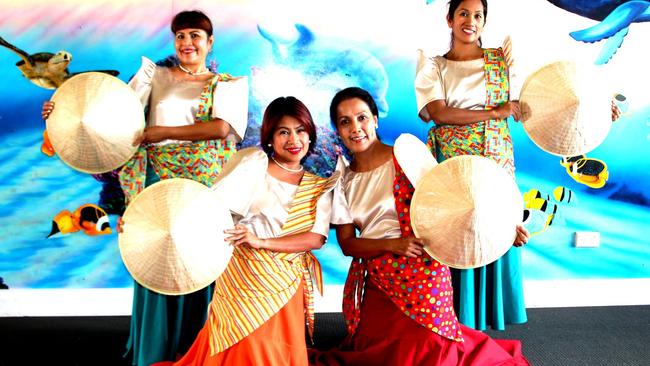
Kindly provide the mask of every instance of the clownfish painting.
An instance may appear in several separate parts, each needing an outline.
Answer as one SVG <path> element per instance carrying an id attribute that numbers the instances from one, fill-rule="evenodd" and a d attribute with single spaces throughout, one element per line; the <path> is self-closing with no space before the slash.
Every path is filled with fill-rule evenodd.
<path id="1" fill-rule="evenodd" d="M 53 218 L 51 231 L 47 238 L 55 234 L 60 233 L 64 234 L 76 232 L 81 230 L 87 235 L 93 236 L 111 234 L 112 232 L 107 214 L 103 209 L 93 204 L 84 204 L 78 208 L 72 213 L 66 209 L 60 212 Z"/>

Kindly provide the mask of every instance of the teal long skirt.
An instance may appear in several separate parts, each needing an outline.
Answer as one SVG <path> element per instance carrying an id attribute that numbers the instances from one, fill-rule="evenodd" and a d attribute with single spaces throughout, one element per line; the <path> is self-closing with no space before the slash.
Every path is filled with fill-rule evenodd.
<path id="1" fill-rule="evenodd" d="M 149 290 L 134 282 L 133 306 L 130 329 L 130 335 L 127 344 L 127 356 L 132 355 L 132 365 L 147 366 L 153 363 L 163 361 L 173 361 L 187 352 L 205 323 L 212 294 L 213 286 L 209 286 L 204 289 L 187 295 L 175 296 L 162 295 Z"/>
<path id="2" fill-rule="evenodd" d="M 495 262 L 483 267 L 465 270 L 451 269 L 452 283 L 454 291 L 454 307 L 459 320 L 462 324 L 475 329 L 484 330 L 490 327 L 496 330 L 504 330 L 506 324 L 519 324 L 527 322 L 526 310 L 524 301 L 521 265 L 521 248 L 512 247 L 506 254 Z"/>
<path id="3" fill-rule="evenodd" d="M 191 294 L 176 296 L 163 295 L 147 289 L 134 281 L 133 302 L 129 338 L 127 342 L 125 357 L 131 358 L 132 365 L 143 366 L 148 366 L 153 363 L 163 361 L 173 361 L 187 352 L 205 323 L 212 294 L 214 289 L 212 285 Z M 160 180 L 149 164 L 147 168 L 146 186 L 148 186 Z"/>

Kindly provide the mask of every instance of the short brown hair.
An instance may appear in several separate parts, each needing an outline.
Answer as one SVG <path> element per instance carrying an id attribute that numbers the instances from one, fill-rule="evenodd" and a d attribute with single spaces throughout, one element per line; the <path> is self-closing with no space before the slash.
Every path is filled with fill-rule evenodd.
<path id="1" fill-rule="evenodd" d="M 205 31 L 208 36 L 212 36 L 213 32 L 213 28 L 212 23 L 208 17 L 203 12 L 196 10 L 190 11 L 182 11 L 175 15 L 171 23 L 171 29 L 172 33 L 176 34 L 176 32 L 183 29 L 192 28 L 201 29 Z"/>
<path id="2" fill-rule="evenodd" d="M 273 148 L 268 146 L 271 142 L 275 131 L 281 119 L 285 116 L 289 116 L 294 118 L 299 121 L 309 135 L 310 143 L 308 155 L 313 152 L 316 142 L 316 127 L 310 112 L 306 106 L 299 100 L 291 96 L 286 97 L 280 97 L 272 101 L 267 107 L 264 113 L 260 134 L 260 142 L 263 149 L 267 154 L 273 153 Z"/>

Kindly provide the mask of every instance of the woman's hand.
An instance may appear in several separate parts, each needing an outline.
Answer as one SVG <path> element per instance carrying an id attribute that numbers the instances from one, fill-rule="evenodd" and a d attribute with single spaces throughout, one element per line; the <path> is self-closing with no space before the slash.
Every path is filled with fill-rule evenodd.
<path id="1" fill-rule="evenodd" d="M 137 146 L 144 143 L 156 143 L 170 138 L 169 133 L 169 128 L 162 126 L 151 126 L 144 129 L 143 133 L 135 138 L 133 142 L 133 146 Z"/>
<path id="2" fill-rule="evenodd" d="M 246 244 L 253 248 L 257 249 L 261 249 L 266 248 L 267 240 L 259 238 L 248 230 L 245 226 L 241 225 L 235 225 L 234 229 L 229 229 L 224 231 L 224 233 L 229 234 L 231 235 L 226 237 L 225 236 L 225 240 L 230 242 L 232 246 L 237 246 L 241 245 Z"/>
<path id="3" fill-rule="evenodd" d="M 516 122 L 521 120 L 521 112 L 520 105 L 518 101 L 509 101 L 495 108 L 494 110 L 498 118 L 504 119 L 512 115 Z"/>
<path id="4" fill-rule="evenodd" d="M 530 237 L 530 233 L 528 231 L 525 227 L 521 225 L 517 225 L 516 231 L 517 235 L 514 241 L 513 245 L 516 247 L 520 247 L 527 243 Z"/>
<path id="5" fill-rule="evenodd" d="M 612 99 L 611 104 L 611 114 L 612 122 L 614 122 L 618 120 L 621 116 L 622 112 L 621 111 L 616 104 L 614 99 Z"/>
<path id="6" fill-rule="evenodd" d="M 43 104 L 42 108 L 42 112 L 41 112 L 43 120 L 47 120 L 49 117 L 54 108 L 54 102 L 52 101 L 45 101 Z"/>
<path id="7" fill-rule="evenodd" d="M 116 229 L 118 233 L 123 233 L 123 230 L 124 222 L 121 216 L 119 217 L 118 217 L 116 225 L 117 225 Z"/>
<path id="8" fill-rule="evenodd" d="M 399 255 L 408 257 L 413 258 L 423 255 L 423 245 L 425 244 L 425 240 L 413 237 L 408 237 L 404 238 L 391 239 L 387 240 L 387 246 L 388 251 Z"/>

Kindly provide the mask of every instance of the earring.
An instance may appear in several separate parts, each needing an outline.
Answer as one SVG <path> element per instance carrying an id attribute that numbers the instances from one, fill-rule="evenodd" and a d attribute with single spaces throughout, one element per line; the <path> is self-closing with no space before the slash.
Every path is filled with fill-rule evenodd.
<path id="1" fill-rule="evenodd" d="M 266 145 L 269 147 L 272 147 L 272 144 L 270 143 Z"/>

